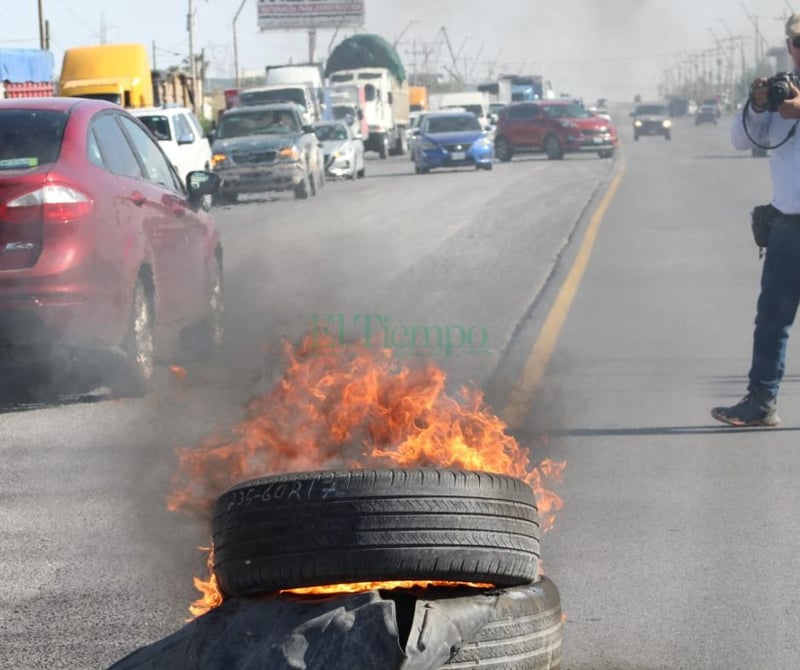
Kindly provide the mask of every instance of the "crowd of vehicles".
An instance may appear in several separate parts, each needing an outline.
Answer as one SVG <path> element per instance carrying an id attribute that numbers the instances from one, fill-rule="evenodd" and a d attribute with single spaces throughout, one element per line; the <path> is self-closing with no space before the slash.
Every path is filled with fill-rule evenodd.
<path id="1" fill-rule="evenodd" d="M 358 34 L 341 42 L 326 63 L 268 66 L 265 86 L 225 91 L 226 104 L 208 133 L 188 105 L 166 101 L 162 79 L 150 67 L 142 45 L 97 45 L 66 50 L 57 92 L 0 101 L 0 244 L 1 362 L 13 348 L 15 360 L 78 360 L 87 350 L 123 361 L 120 366 L 101 365 L 113 390 L 147 390 L 156 360 L 174 360 L 190 350 L 219 348 L 223 334 L 222 247 L 211 216 L 212 205 L 233 205 L 241 195 L 288 192 L 301 201 L 319 194 L 329 180 L 356 180 L 366 176 L 368 151 L 385 160 L 390 155 L 408 155 L 418 176 L 446 167 L 492 171 L 495 159 L 506 162 L 521 153 L 543 153 L 553 161 L 577 151 L 612 158 L 620 141 L 603 99 L 592 110 L 573 98 L 556 98 L 543 77 L 510 75 L 468 91 L 432 94 L 422 86 L 410 86 L 394 49 L 378 36 Z M 672 137 L 668 107 L 640 103 L 633 114 L 634 139 L 651 134 Z M 717 119 L 720 107 L 705 104 L 698 110 L 696 123 Z M 28 297 L 35 292 L 38 302 L 32 306 Z"/>

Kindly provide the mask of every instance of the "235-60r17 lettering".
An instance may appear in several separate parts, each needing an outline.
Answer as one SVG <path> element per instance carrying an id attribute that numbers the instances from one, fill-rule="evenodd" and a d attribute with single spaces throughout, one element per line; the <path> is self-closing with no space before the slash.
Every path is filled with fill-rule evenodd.
<path id="1" fill-rule="evenodd" d="M 292 588 L 354 582 L 404 580 L 434 580 L 489 583 L 504 587 L 530 583 L 538 577 L 539 547 L 539 518 L 533 491 L 524 481 L 508 476 L 478 472 L 442 469 L 329 471 L 276 475 L 241 483 L 218 498 L 213 525 L 215 572 L 222 593 L 229 597 L 258 595 Z"/>

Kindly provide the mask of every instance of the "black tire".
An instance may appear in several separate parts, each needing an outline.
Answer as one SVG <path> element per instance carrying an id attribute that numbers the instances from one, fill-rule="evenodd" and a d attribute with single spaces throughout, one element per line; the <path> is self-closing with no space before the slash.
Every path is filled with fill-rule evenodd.
<path id="1" fill-rule="evenodd" d="M 387 159 L 389 151 L 389 143 L 388 138 L 385 134 L 380 137 L 379 141 L 380 143 L 379 147 L 378 152 L 380 159 Z"/>
<path id="2" fill-rule="evenodd" d="M 506 586 L 529 584 L 538 576 L 539 548 L 538 512 L 532 488 L 522 481 L 505 475 L 441 469 L 379 470 L 326 471 L 277 475 L 244 482 L 225 492 L 217 501 L 213 523 L 214 569 L 222 593 L 230 597 L 249 596 L 308 586 L 369 581 L 408 580 L 466 581 Z"/>
<path id="3" fill-rule="evenodd" d="M 607 149 L 609 150 L 603 150 L 597 153 L 601 159 L 607 159 L 612 158 L 616 150 L 612 149 Z"/>
<path id="4" fill-rule="evenodd" d="M 295 199 L 302 200 L 308 199 L 310 193 L 309 176 L 307 172 L 306 172 L 301 182 L 295 186 L 294 191 Z"/>
<path id="5" fill-rule="evenodd" d="M 635 133 L 634 136 L 634 141 L 639 141 L 639 139 L 640 137 L 638 133 Z"/>
<path id="6" fill-rule="evenodd" d="M 500 593 L 490 620 L 472 636 L 472 641 L 461 646 L 441 669 L 443 670 L 468 670 L 489 668 L 496 670 L 557 670 L 561 668 L 562 643 L 562 613 L 559 593 L 553 582 L 546 577 L 533 584 L 512 588 Z"/>
<path id="7" fill-rule="evenodd" d="M 671 135 L 670 133 L 666 133 L 664 137 L 665 137 L 665 140 L 670 141 L 671 139 Z"/>
<path id="8" fill-rule="evenodd" d="M 361 179 L 365 177 L 366 169 L 367 168 L 363 167 L 359 170 L 358 170 L 356 174 L 358 179 Z"/>
<path id="9" fill-rule="evenodd" d="M 503 162 L 508 162 L 512 160 L 513 155 L 513 151 L 507 139 L 501 136 L 495 140 L 495 153 L 498 159 Z"/>
<path id="10" fill-rule="evenodd" d="M 236 204 L 238 197 L 238 193 L 216 193 L 212 195 L 212 205 L 217 206 L 226 206 Z"/>
<path id="11" fill-rule="evenodd" d="M 120 369 L 115 369 L 109 382 L 112 395 L 116 397 L 141 397 L 147 394 L 152 388 L 155 366 L 154 323 L 153 304 L 141 279 L 137 279 L 133 290 L 128 329 L 122 348 L 124 356 Z"/>
<path id="12" fill-rule="evenodd" d="M 209 306 L 210 313 L 204 325 L 205 336 L 204 347 L 205 351 L 212 355 L 218 354 L 222 349 L 224 344 L 225 324 L 224 293 L 224 281 L 222 265 L 219 259 L 215 259 L 210 285 Z"/>
<path id="13" fill-rule="evenodd" d="M 557 136 L 550 133 L 545 139 L 544 144 L 544 150 L 549 160 L 558 160 L 562 159 L 564 155 L 563 148 Z"/>

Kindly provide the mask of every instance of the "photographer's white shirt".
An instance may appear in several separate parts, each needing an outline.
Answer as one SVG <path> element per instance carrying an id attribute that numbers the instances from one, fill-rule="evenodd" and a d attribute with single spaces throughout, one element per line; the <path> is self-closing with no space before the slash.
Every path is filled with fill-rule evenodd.
<path id="1" fill-rule="evenodd" d="M 731 128 L 731 141 L 736 150 L 749 150 L 756 146 L 745 133 L 744 121 L 746 121 L 748 134 L 759 144 L 770 147 L 780 144 L 795 128 L 793 136 L 781 146 L 771 151 L 770 160 L 771 175 L 773 186 L 773 199 L 771 204 L 784 214 L 800 214 L 800 136 L 800 123 L 795 119 L 784 119 L 777 113 L 767 111 L 757 114 L 747 106 L 746 119 L 744 110 L 738 114 Z"/>

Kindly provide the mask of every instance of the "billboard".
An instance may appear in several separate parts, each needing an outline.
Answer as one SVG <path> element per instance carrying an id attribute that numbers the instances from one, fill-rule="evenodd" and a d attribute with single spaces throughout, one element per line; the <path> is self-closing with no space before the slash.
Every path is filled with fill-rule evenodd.
<path id="1" fill-rule="evenodd" d="M 354 27 L 359 28 L 364 26 L 365 16 L 365 0 L 258 0 L 258 25 L 260 30 L 311 29 L 334 29 Z"/>

